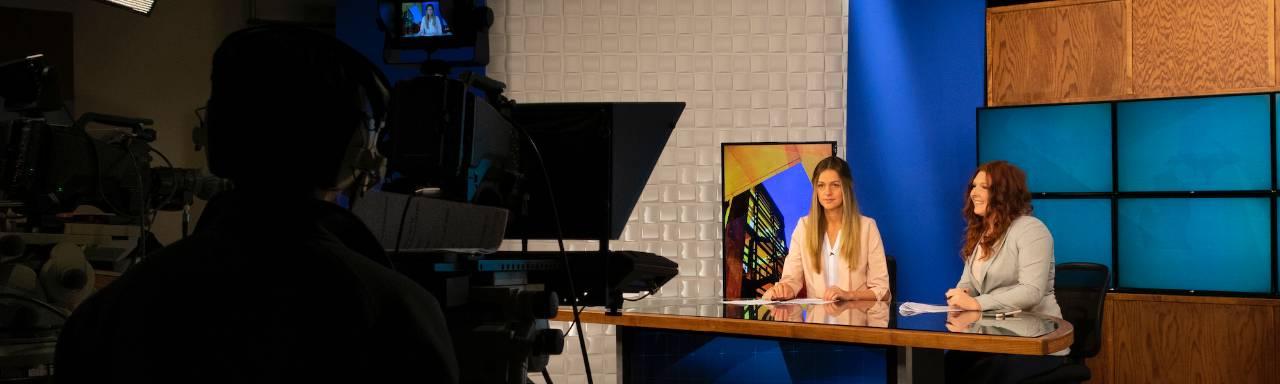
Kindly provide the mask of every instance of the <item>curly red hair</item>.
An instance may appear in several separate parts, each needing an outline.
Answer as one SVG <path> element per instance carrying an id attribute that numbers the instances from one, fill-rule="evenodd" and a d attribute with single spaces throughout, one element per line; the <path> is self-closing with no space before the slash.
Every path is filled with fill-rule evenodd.
<path id="1" fill-rule="evenodd" d="M 969 179 L 970 183 L 966 189 L 963 216 L 966 221 L 964 244 L 960 254 L 966 260 L 971 256 L 977 246 L 981 246 L 983 251 L 982 261 L 994 256 L 994 248 L 1017 217 L 1032 214 L 1031 195 L 1027 186 L 1025 172 L 1007 161 L 997 160 L 980 165 Z M 975 214 L 973 203 L 969 197 L 974 187 L 972 181 L 981 172 L 985 172 L 990 180 L 986 213 L 984 217 Z"/>

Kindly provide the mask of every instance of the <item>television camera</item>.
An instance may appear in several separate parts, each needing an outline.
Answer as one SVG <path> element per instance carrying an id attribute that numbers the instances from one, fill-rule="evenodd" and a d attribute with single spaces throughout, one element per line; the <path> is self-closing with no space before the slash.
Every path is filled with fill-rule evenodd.
<path id="1" fill-rule="evenodd" d="M 185 214 L 195 196 L 206 198 L 229 185 L 218 179 L 201 175 L 200 170 L 150 165 L 152 152 L 166 158 L 148 144 L 157 139 L 152 120 L 88 113 L 70 123 L 52 123 L 45 114 L 70 113 L 58 95 L 53 68 L 39 54 L 0 63 L 0 96 L 7 116 L 0 118 L 0 347 L 12 351 L 0 357 L 0 376 L 35 378 L 48 375 L 59 330 L 69 313 L 94 289 L 94 269 L 122 271 L 151 250 L 160 248 L 147 229 L 155 210 L 183 210 L 184 230 L 190 214 Z M 91 135 L 86 128 L 92 124 L 114 127 L 105 134 Z"/>
<path id="2" fill-rule="evenodd" d="M 681 103 L 576 103 L 520 104 L 503 96 L 506 85 L 471 71 L 450 78 L 450 71 L 488 64 L 488 28 L 493 22 L 492 11 L 469 0 L 409 1 L 380 0 L 378 26 L 384 35 L 384 63 L 419 65 L 421 76 L 397 82 L 392 89 L 387 122 L 378 139 L 378 151 L 388 159 L 381 192 L 372 192 L 352 207 L 391 252 L 398 270 L 421 284 L 442 301 L 465 382 L 526 382 L 528 372 L 544 371 L 548 355 L 561 353 L 563 332 L 548 328 L 546 320 L 555 316 L 558 304 L 572 306 L 575 319 L 581 305 L 603 306 L 619 315 L 623 293 L 655 291 L 677 274 L 675 262 L 650 253 L 609 251 L 609 242 L 618 238 L 685 104 Z M 528 252 L 527 240 L 559 240 L 561 252 Z M 599 250 L 564 252 L 564 239 L 596 240 Z M 503 239 L 522 239 L 521 251 L 497 252 Z M 426 52 L 425 59 L 414 63 L 396 59 Z M 578 343 L 586 350 L 581 331 Z"/>
<path id="3" fill-rule="evenodd" d="M 54 72 L 40 54 L 21 59 L 0 63 L 0 94 L 6 111 L 18 117 L 0 123 L 0 216 L 3 234 L 13 246 L 0 250 L 0 266 L 15 263 L 38 270 L 47 263 L 56 260 L 79 265 L 62 267 L 67 277 L 41 276 L 60 282 L 59 291 L 76 292 L 75 296 L 81 299 L 92 281 L 93 269 L 122 270 L 147 252 L 148 225 L 155 210 L 185 211 L 197 195 L 205 198 L 228 186 L 218 179 L 200 175 L 200 170 L 168 166 L 151 167 L 152 153 L 163 155 L 149 145 L 157 138 L 151 120 L 85 112 L 70 125 L 51 124 L 45 117 L 46 113 L 62 111 L 69 113 L 56 93 Z M 63 244 L 75 245 L 66 251 L 77 250 L 84 253 L 78 257 L 50 258 L 50 251 Z M 37 296 L 68 309 L 72 308 L 78 299 L 56 297 L 46 292 Z M 97 136 L 91 135 L 87 129 L 93 123 L 117 128 Z M 11 276 L 0 284 L 13 288 L 19 284 Z"/>

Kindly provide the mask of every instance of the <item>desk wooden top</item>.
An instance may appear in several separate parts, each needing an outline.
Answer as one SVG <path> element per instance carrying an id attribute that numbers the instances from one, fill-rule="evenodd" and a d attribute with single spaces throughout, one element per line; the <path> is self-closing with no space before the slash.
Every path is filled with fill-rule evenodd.
<path id="1" fill-rule="evenodd" d="M 656 311 L 625 307 L 623 316 L 607 316 L 598 308 L 590 308 L 579 313 L 582 323 L 607 324 L 632 327 L 714 333 L 718 334 L 890 346 L 972 351 L 1027 355 L 1045 355 L 1068 348 L 1073 341 L 1073 326 L 1063 319 L 1036 314 L 1025 313 L 1006 319 L 983 318 L 977 322 L 985 325 L 972 327 L 986 329 L 972 332 L 1002 333 L 990 330 L 1009 320 L 1051 324 L 1053 331 L 1037 336 L 1027 337 L 1004 334 L 989 334 L 896 328 L 887 326 L 863 325 L 859 326 L 798 321 L 757 320 L 725 317 L 714 313 L 707 315 L 678 314 L 680 311 Z M 573 317 L 570 307 L 561 307 L 559 314 L 552 320 L 570 322 Z M 945 324 L 946 318 L 942 313 L 916 316 L 932 316 Z"/>

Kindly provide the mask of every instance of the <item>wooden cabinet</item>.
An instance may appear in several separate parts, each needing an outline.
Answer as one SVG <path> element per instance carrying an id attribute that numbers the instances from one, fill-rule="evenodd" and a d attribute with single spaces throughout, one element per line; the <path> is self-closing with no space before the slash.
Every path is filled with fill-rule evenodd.
<path id="1" fill-rule="evenodd" d="M 998 106 L 1273 91 L 1280 89 L 1277 79 L 1277 11 L 1274 0 L 1060 0 L 987 9 L 987 105 Z"/>
<path id="2" fill-rule="evenodd" d="M 1275 68 L 1276 64 L 1273 0 L 1132 0 L 1131 27 L 1133 78 L 1135 97 L 1161 97 L 1234 92 L 1260 91 L 1273 88 L 1276 84 Z"/>
<path id="3" fill-rule="evenodd" d="M 1071 4 L 1056 4 L 1006 7 L 989 11 L 987 19 L 987 81 L 989 105 L 1007 105 L 1062 102 L 1117 98 L 1131 93 L 1125 61 L 1127 56 L 1124 29 L 1124 2 L 1120 0 Z"/>
<path id="4" fill-rule="evenodd" d="M 1280 299 L 1259 299 L 1129 294 L 1113 293 L 1108 295 L 1104 315 L 1103 348 L 1097 357 L 1087 362 L 1093 374 L 1092 383 L 1255 383 L 1275 382 L 1280 375 Z"/>

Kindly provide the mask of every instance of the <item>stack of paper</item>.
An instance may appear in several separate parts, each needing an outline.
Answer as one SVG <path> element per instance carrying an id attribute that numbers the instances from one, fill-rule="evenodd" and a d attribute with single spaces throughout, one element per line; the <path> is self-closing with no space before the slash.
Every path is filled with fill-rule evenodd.
<path id="1" fill-rule="evenodd" d="M 803 299 L 794 299 L 781 302 L 781 304 L 800 304 L 805 305 L 834 303 L 834 300 L 828 300 L 813 298 L 807 298 Z"/>
<path id="2" fill-rule="evenodd" d="M 779 301 L 759 299 L 753 299 L 731 300 L 722 301 L 723 304 L 740 305 L 757 305 L 780 304 L 799 304 L 804 305 L 833 303 L 836 301 L 811 298 L 804 298 L 802 299 L 794 299 L 783 301 Z"/>
<path id="3" fill-rule="evenodd" d="M 772 304 L 776 302 L 772 300 L 754 299 L 746 299 L 742 300 L 727 300 L 722 302 L 722 304 L 741 305 L 763 305 Z"/>
<path id="4" fill-rule="evenodd" d="M 953 312 L 958 312 L 963 310 L 943 305 L 934 305 L 911 302 L 906 302 L 900 305 L 899 310 L 900 315 L 905 316 L 912 316 L 917 314 L 926 313 Z"/>

